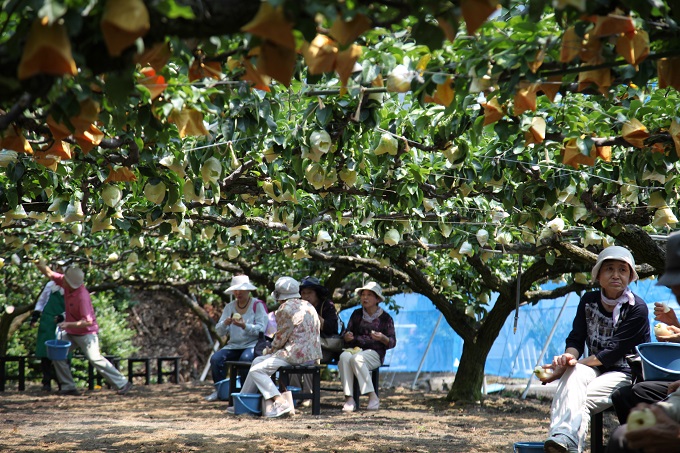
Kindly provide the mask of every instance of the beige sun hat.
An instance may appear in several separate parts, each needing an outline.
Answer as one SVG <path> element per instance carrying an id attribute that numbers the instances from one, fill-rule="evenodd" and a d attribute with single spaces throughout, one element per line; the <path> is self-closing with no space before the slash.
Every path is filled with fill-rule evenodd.
<path id="1" fill-rule="evenodd" d="M 359 295 L 360 295 L 362 290 L 367 290 L 371 291 L 376 294 L 376 296 L 381 300 L 379 301 L 384 301 L 385 299 L 382 293 L 382 288 L 375 282 L 368 282 L 362 287 L 355 289 L 355 293 Z"/>
<path id="2" fill-rule="evenodd" d="M 64 279 L 71 288 L 76 289 L 83 285 L 84 281 L 84 272 L 80 268 L 75 266 L 71 266 L 65 271 L 64 275 Z"/>
<path id="3" fill-rule="evenodd" d="M 237 290 L 255 290 L 258 288 L 251 283 L 248 276 L 244 275 L 237 275 L 232 278 L 231 285 L 226 291 L 227 294 L 231 294 Z"/>
<path id="4" fill-rule="evenodd" d="M 598 255 L 598 259 L 591 272 L 592 281 L 597 282 L 600 269 L 603 263 L 608 260 L 614 260 L 626 262 L 631 270 L 631 276 L 630 283 L 640 279 L 635 269 L 635 261 L 630 251 L 623 247 L 617 246 L 611 246 L 606 248 Z"/>
<path id="5" fill-rule="evenodd" d="M 299 282 L 291 277 L 280 277 L 275 284 L 275 290 L 270 294 L 273 299 L 278 301 L 285 300 L 296 298 L 301 298 L 299 291 Z"/>

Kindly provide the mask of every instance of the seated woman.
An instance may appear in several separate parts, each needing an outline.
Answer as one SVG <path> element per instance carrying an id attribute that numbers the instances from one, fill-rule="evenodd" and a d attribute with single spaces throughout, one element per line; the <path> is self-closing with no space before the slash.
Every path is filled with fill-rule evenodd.
<path id="1" fill-rule="evenodd" d="M 550 382 L 559 379 L 551 408 L 550 435 L 543 445 L 546 453 L 582 452 L 591 415 L 603 411 L 612 405 L 610 396 L 617 388 L 631 384 L 631 370 L 624 356 L 635 351 L 635 346 L 650 341 L 648 310 L 646 303 L 629 289 L 629 284 L 638 279 L 633 256 L 627 249 L 619 246 L 610 246 L 601 251 L 591 273 L 592 281 L 600 283 L 600 290 L 584 293 L 579 303 L 570 333 L 566 339 L 565 352 L 554 357 L 552 363 L 543 367 L 555 371 L 546 377 L 540 378 L 542 382 Z"/>
<path id="2" fill-rule="evenodd" d="M 321 326 L 321 332 L 320 336 L 322 339 L 326 338 L 338 337 L 338 332 L 339 320 L 337 312 L 327 288 L 320 284 L 319 280 L 313 277 L 305 277 L 300 284 L 300 290 L 301 298 L 309 302 L 315 309 L 319 318 Z M 321 363 L 329 363 L 338 355 L 339 351 L 334 351 L 324 348 L 324 341 L 322 340 L 322 358 Z"/>
<path id="3" fill-rule="evenodd" d="M 343 389 L 346 399 L 342 410 L 349 412 L 357 409 L 353 394 L 353 380 L 356 375 L 361 393 L 370 395 L 367 410 L 379 410 L 379 399 L 373 387 L 371 376 L 371 371 L 380 367 L 383 363 L 387 349 L 395 348 L 396 342 L 394 323 L 392 317 L 377 305 L 384 300 L 381 287 L 376 282 L 370 282 L 364 286 L 354 291 L 360 296 L 362 308 L 356 310 L 351 314 L 346 331 L 343 336 L 347 348 L 361 348 L 359 352 L 346 350 L 340 356 L 338 366 Z"/>
<path id="4" fill-rule="evenodd" d="M 213 380 L 216 383 L 226 378 L 227 371 L 226 362 L 231 361 L 241 361 L 252 362 L 254 355 L 254 349 L 260 333 L 265 331 L 268 320 L 264 302 L 250 296 L 250 291 L 257 288 L 250 283 L 249 276 L 239 275 L 232 278 L 231 285 L 226 292 L 233 295 L 235 299 L 226 305 L 215 329 L 218 334 L 223 336 L 228 334 L 229 338 L 226 345 L 220 350 L 214 353 L 210 360 Z M 217 390 L 205 398 L 209 401 L 215 401 L 218 397 Z M 245 373 L 241 378 L 241 382 L 245 380 Z M 236 379 L 233 375 L 230 379 Z"/>
<path id="5" fill-rule="evenodd" d="M 277 331 L 275 335 L 270 349 L 264 351 L 264 355 L 255 358 L 241 389 L 241 393 L 253 393 L 258 390 L 265 400 L 273 400 L 272 408 L 263 415 L 267 417 L 278 417 L 290 412 L 293 408 L 280 393 L 276 385 L 272 382 L 271 375 L 277 371 L 282 366 L 313 363 L 321 358 L 320 334 L 320 323 L 314 307 L 306 301 L 300 298 L 299 289 L 299 283 L 291 277 L 282 277 L 277 280 L 272 298 L 283 302 L 276 312 Z M 233 406 L 226 411 L 233 414 Z"/>

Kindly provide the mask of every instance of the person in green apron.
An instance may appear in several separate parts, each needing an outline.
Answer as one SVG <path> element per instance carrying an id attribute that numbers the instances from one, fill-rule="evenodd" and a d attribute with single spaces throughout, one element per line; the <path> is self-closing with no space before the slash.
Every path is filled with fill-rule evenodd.
<path id="1" fill-rule="evenodd" d="M 42 390 L 47 392 L 51 391 L 51 382 L 53 378 L 58 383 L 52 361 L 47 357 L 46 341 L 56 339 L 55 331 L 58 323 L 64 320 L 65 305 L 63 293 L 63 289 L 57 285 L 53 281 L 49 281 L 45 286 L 39 297 L 31 318 L 31 327 L 34 327 L 39 320 L 35 356 L 41 359 L 42 383 Z"/>

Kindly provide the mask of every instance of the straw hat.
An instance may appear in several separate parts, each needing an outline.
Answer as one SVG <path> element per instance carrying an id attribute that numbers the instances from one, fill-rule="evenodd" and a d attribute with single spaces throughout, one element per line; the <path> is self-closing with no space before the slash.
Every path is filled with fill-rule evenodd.
<path id="1" fill-rule="evenodd" d="M 627 263 L 631 270 L 631 276 L 630 283 L 636 281 L 639 277 L 635 269 L 635 262 L 631 253 L 626 248 L 618 246 L 611 246 L 606 248 L 598 255 L 598 259 L 591 272 L 592 281 L 597 282 L 600 269 L 605 260 L 611 260 L 622 261 Z"/>
<path id="2" fill-rule="evenodd" d="M 657 285 L 663 285 L 670 287 L 680 285 L 680 233 L 676 233 L 669 236 L 667 242 L 666 253 L 665 270 L 662 276 L 658 280 Z"/>
<path id="3" fill-rule="evenodd" d="M 75 266 L 71 266 L 65 271 L 64 275 L 64 279 L 71 288 L 76 289 L 83 285 L 84 281 L 84 272 L 79 268 Z"/>
<path id="4" fill-rule="evenodd" d="M 231 294 L 237 290 L 254 290 L 258 288 L 251 284 L 248 276 L 244 275 L 237 275 L 232 278 L 231 285 L 226 291 L 227 294 Z"/>
<path id="5" fill-rule="evenodd" d="M 275 290 L 271 294 L 272 298 L 278 301 L 291 299 L 296 298 L 300 298 L 301 296 L 299 292 L 300 287 L 298 282 L 294 279 L 290 277 L 280 277 L 275 284 Z"/>
<path id="6" fill-rule="evenodd" d="M 367 290 L 371 291 L 376 294 L 380 301 L 384 301 L 385 299 L 382 293 L 382 288 L 375 282 L 369 282 L 362 287 L 355 289 L 355 293 L 359 295 L 360 295 L 362 290 Z"/>

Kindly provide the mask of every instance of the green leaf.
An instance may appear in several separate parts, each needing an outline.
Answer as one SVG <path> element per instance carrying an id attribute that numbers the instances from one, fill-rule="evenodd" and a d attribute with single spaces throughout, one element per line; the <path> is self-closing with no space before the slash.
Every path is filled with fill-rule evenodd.
<path id="1" fill-rule="evenodd" d="M 155 2 L 154 6 L 157 10 L 170 19 L 183 19 L 192 20 L 196 18 L 190 6 L 178 5 L 175 0 L 160 0 L 157 2 Z"/>

